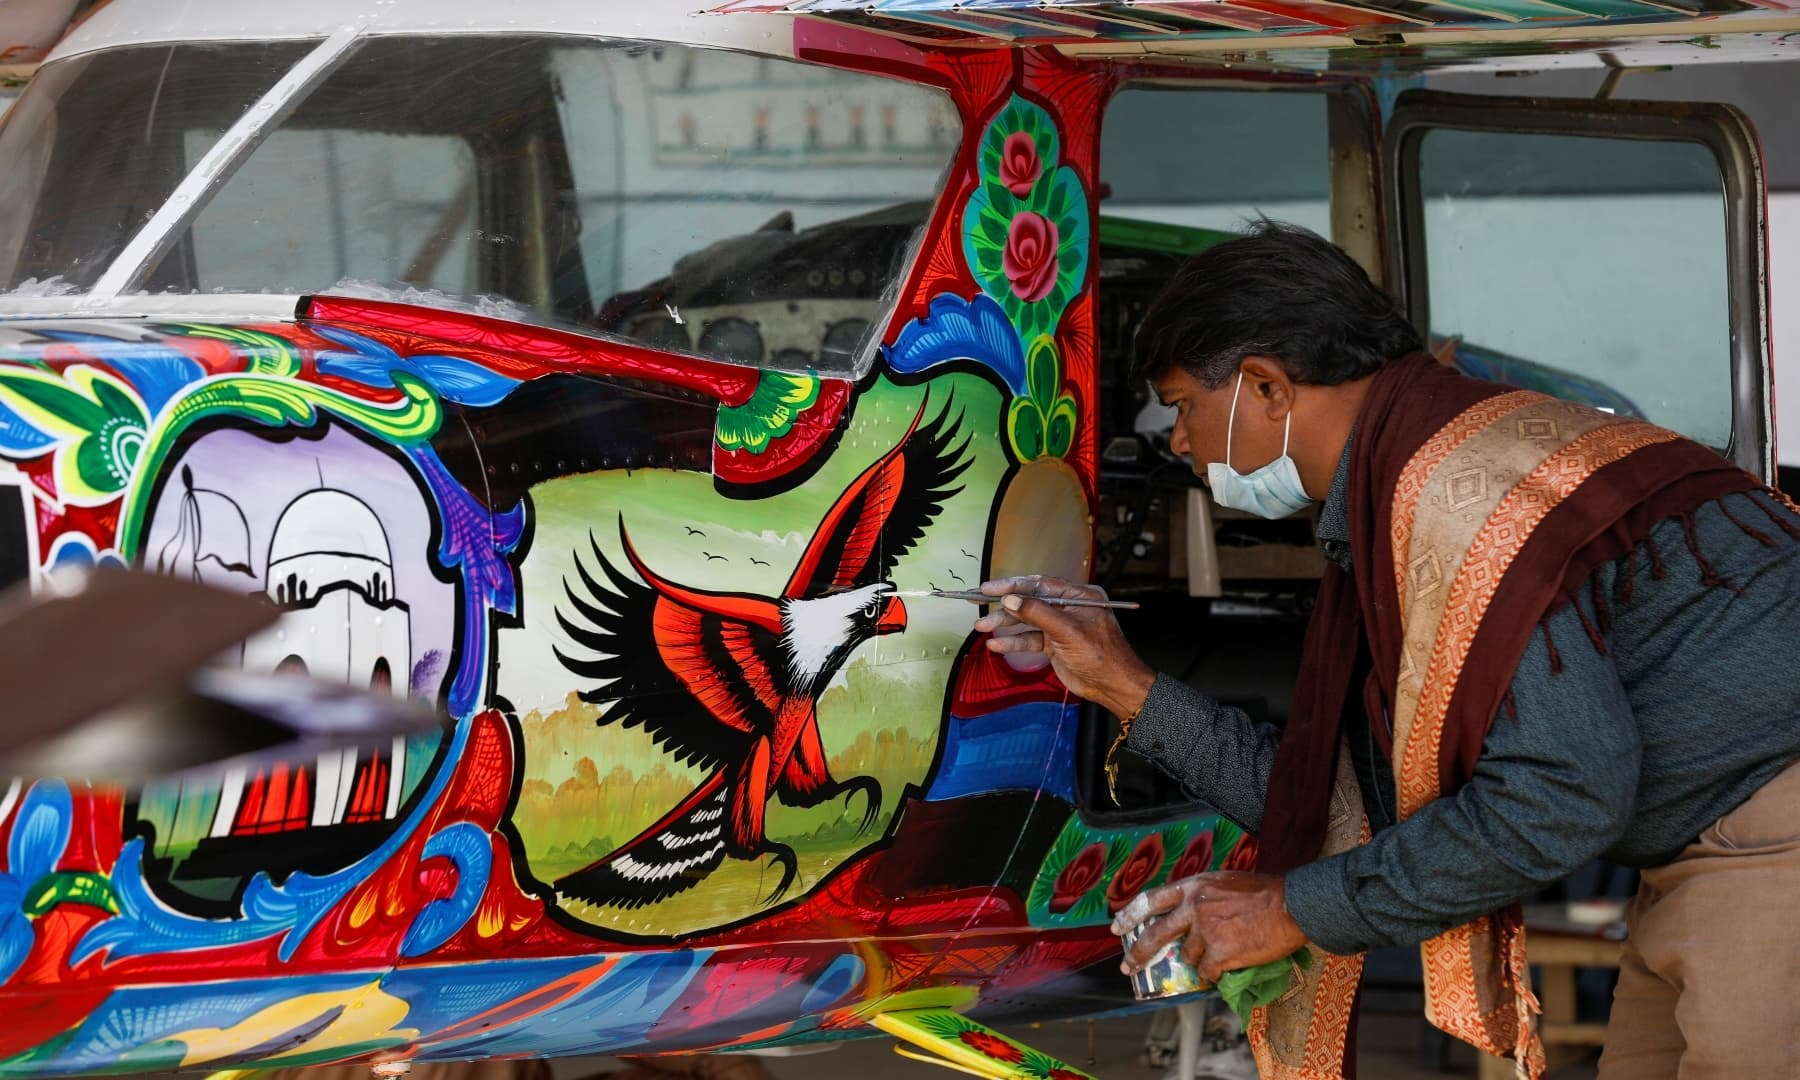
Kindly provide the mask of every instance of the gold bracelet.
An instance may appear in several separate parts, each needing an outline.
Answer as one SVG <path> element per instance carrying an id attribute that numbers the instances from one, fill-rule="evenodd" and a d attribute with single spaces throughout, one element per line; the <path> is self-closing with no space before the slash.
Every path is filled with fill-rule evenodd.
<path id="1" fill-rule="evenodd" d="M 1126 744 L 1130 729 L 1142 710 L 1142 704 L 1127 717 L 1121 718 L 1121 730 L 1109 748 L 1104 759 L 1104 773 L 1107 780 L 1109 796 L 1117 806 L 1116 782 L 1118 773 L 1116 756 L 1120 748 Z"/>

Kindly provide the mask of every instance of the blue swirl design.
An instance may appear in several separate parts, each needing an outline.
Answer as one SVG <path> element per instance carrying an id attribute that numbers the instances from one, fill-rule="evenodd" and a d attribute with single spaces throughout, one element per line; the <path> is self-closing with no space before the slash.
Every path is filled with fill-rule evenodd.
<path id="1" fill-rule="evenodd" d="M 913 375 L 953 361 L 972 360 L 994 371 L 1016 396 L 1026 393 L 1026 359 L 1019 335 L 999 303 L 982 293 L 969 300 L 947 292 L 931 300 L 926 317 L 907 322 L 892 345 L 883 348 L 886 361 L 891 370 Z"/>
<path id="2" fill-rule="evenodd" d="M 422 380 L 447 400 L 465 405 L 486 406 L 498 403 L 520 384 L 520 380 L 497 373 L 470 360 L 452 356 L 426 355 L 404 358 L 385 344 L 344 329 L 314 324 L 309 329 L 351 351 L 319 350 L 314 359 L 319 372 L 351 379 L 376 388 L 393 388 L 392 372 L 399 370 Z"/>
<path id="3" fill-rule="evenodd" d="M 13 457 L 32 457 L 47 451 L 56 441 L 53 436 L 40 430 L 0 401 L 0 452 Z"/>
<path id="4" fill-rule="evenodd" d="M 546 988 L 571 975 L 604 964 L 603 957 L 581 956 L 541 960 L 488 959 L 476 964 L 436 965 L 408 965 L 396 968 L 382 979 L 381 990 L 408 1003 L 406 1025 L 424 1033 L 442 1032 L 481 1016 L 483 1033 L 490 1035 L 536 1016 L 538 1001 Z"/>
<path id="5" fill-rule="evenodd" d="M 492 849 L 488 833 L 471 822 L 459 822 L 431 836 L 423 848 L 422 859 L 447 858 L 456 868 L 456 889 L 451 896 L 431 901 L 419 912 L 402 943 L 400 952 L 403 957 L 418 957 L 439 948 L 464 926 L 474 914 L 489 881 Z"/>
<path id="6" fill-rule="evenodd" d="M 449 1061 L 502 1056 L 566 1056 L 591 1053 L 620 1053 L 646 1045 L 653 1025 L 671 1008 L 714 952 L 709 949 L 661 951 L 626 956 L 590 990 L 537 1016 L 523 1028 L 428 1046 L 416 1060 Z"/>
<path id="7" fill-rule="evenodd" d="M 437 556 L 443 567 L 460 572 L 463 579 L 460 660 L 447 698 L 451 716 L 467 716 L 478 708 L 484 679 L 488 671 L 493 613 L 512 615 L 518 611 L 517 581 L 507 556 L 514 552 L 523 537 L 526 523 L 523 504 L 499 513 L 492 512 L 453 478 L 435 451 L 426 445 L 412 448 L 409 454 L 434 498 L 444 529 Z"/>
<path id="8" fill-rule="evenodd" d="M 72 794 L 66 783 L 58 778 L 36 781 L 21 802 L 8 844 L 7 870 L 0 873 L 0 984 L 10 979 L 28 956 L 35 942 L 35 933 L 22 905 L 27 893 L 43 878 L 53 872 L 67 845 L 73 816 Z"/>
<path id="9" fill-rule="evenodd" d="M 32 331 L 38 336 L 60 342 L 103 346 L 103 361 L 126 378 L 143 400 L 148 418 L 156 418 L 167 404 L 193 384 L 206 377 L 206 371 L 197 361 L 165 345 L 142 341 L 127 341 L 99 334 L 74 331 L 45 329 Z"/>

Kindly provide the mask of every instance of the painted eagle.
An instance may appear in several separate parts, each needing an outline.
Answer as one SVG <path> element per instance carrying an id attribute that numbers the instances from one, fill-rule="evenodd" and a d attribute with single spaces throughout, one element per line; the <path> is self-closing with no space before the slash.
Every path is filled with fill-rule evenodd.
<path id="1" fill-rule="evenodd" d="M 873 776 L 833 779 L 827 767 L 817 716 L 817 700 L 854 650 L 872 637 L 905 630 L 908 612 L 887 578 L 960 488 L 951 486 L 970 465 L 960 415 L 949 421 L 950 405 L 923 426 L 924 404 L 898 444 L 858 476 L 827 511 L 780 596 L 710 592 L 673 583 L 650 569 L 619 522 L 624 555 L 641 583 L 612 563 L 589 537 L 598 579 L 577 552 L 575 567 L 580 587 L 564 578 L 568 608 L 556 611 L 562 630 L 589 658 L 555 652 L 567 671 L 602 684 L 578 696 L 607 707 L 597 723 L 642 726 L 671 758 L 703 769 L 706 779 L 640 834 L 611 853 L 553 883 L 563 896 L 630 909 L 660 901 L 699 884 L 729 857 L 748 860 L 771 856 L 784 870 L 767 903 L 780 899 L 798 874 L 794 850 L 765 836 L 765 811 L 772 796 L 789 806 L 808 807 L 861 792 L 865 797 L 864 831 L 877 819 L 883 793 Z"/>

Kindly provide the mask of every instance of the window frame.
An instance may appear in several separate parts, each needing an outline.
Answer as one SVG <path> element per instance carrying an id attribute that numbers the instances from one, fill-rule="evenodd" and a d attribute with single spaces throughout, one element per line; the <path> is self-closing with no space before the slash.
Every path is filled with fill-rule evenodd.
<path id="1" fill-rule="evenodd" d="M 1430 332 L 1429 278 L 1419 155 L 1426 135 L 1438 130 L 1574 136 L 1699 144 L 1709 151 L 1719 171 L 1725 214 L 1731 417 L 1729 441 L 1722 452 L 1736 464 L 1770 482 L 1776 473 L 1772 440 L 1771 366 L 1767 289 L 1767 219 L 1764 174 L 1754 130 L 1740 109 L 1720 103 L 1667 102 L 1489 96 L 1411 89 L 1397 99 L 1383 147 L 1390 262 L 1399 293 L 1413 322 L 1425 336 Z"/>

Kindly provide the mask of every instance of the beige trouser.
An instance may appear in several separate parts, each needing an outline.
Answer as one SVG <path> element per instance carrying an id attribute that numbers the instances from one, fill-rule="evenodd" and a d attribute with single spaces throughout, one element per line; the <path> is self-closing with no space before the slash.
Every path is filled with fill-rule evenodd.
<path id="1" fill-rule="evenodd" d="M 1628 934 L 1599 1069 L 1600 1080 L 1800 1078 L 1800 763 L 1777 775 L 1742 805 L 1720 819 L 1668 865 L 1643 872 L 1641 886 L 1627 913 Z"/>

